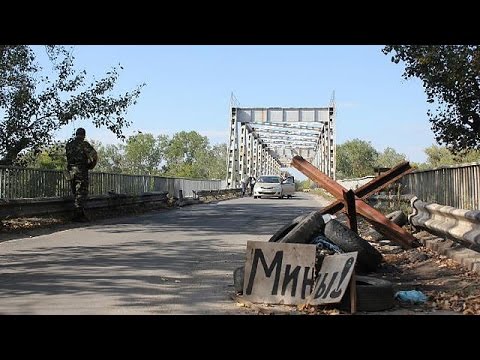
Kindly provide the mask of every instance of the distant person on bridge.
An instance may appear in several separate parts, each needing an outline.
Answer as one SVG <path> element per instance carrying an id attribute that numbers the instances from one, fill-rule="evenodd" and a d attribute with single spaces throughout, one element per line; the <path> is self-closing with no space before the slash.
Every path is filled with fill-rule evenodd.
<path id="1" fill-rule="evenodd" d="M 97 153 L 90 143 L 85 140 L 86 133 L 84 128 L 77 128 L 75 135 L 66 143 L 67 171 L 67 177 L 70 181 L 72 193 L 74 197 L 75 215 L 74 213 L 73 221 L 84 222 L 88 220 L 84 212 L 85 203 L 88 196 L 88 191 L 89 179 L 88 170 L 93 169 L 97 162 Z"/>
<path id="2" fill-rule="evenodd" d="M 247 183 L 244 175 L 242 175 L 241 180 L 241 186 L 242 192 L 242 196 L 245 196 L 245 194 Z"/>
<path id="3" fill-rule="evenodd" d="M 249 195 L 251 196 L 253 195 L 254 187 L 256 182 L 256 178 L 254 176 L 250 176 L 252 177 L 249 177 L 249 182 L 250 190 Z"/>

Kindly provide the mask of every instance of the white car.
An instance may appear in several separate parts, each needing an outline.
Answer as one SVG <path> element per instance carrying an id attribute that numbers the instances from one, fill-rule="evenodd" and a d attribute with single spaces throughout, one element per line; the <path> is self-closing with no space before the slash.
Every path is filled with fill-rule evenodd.
<path id="1" fill-rule="evenodd" d="M 288 197 L 292 197 L 295 191 L 295 185 L 293 177 L 288 177 L 285 181 L 281 176 L 277 175 L 263 175 L 258 178 L 255 184 L 253 194 L 254 198 L 269 197 L 267 196 L 283 198 L 284 196 Z"/>

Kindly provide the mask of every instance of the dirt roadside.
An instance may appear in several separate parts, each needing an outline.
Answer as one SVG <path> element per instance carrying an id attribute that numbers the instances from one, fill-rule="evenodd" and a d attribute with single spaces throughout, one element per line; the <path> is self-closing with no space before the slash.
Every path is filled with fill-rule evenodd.
<path id="1" fill-rule="evenodd" d="M 368 235 L 373 227 L 359 216 L 358 221 L 359 234 L 378 250 L 382 253 L 384 260 L 377 271 L 368 275 L 392 281 L 394 292 L 406 290 L 419 290 L 429 297 L 425 304 L 413 305 L 395 300 L 395 306 L 388 310 L 380 312 L 357 312 L 357 315 L 462 315 L 480 315 L 480 275 L 467 270 L 455 261 L 428 249 L 423 247 L 407 250 L 403 250 L 389 241 L 373 241 Z M 296 314 L 329 315 L 350 314 L 332 306 L 300 307 L 258 304 L 251 304 L 237 296 L 237 305 L 247 307 L 259 314 Z M 432 235 L 425 231 L 413 234 L 418 239 Z M 345 222 L 346 218 L 340 215 L 338 220 Z"/>
<path id="2" fill-rule="evenodd" d="M 383 254 L 384 261 L 376 272 L 371 276 L 377 276 L 392 282 L 395 291 L 410 290 L 419 290 L 429 297 L 425 305 L 410 305 L 396 301 L 396 305 L 393 312 L 403 309 L 411 313 L 430 313 L 443 312 L 470 315 L 480 315 L 480 275 L 465 268 L 455 261 L 424 247 L 407 250 L 401 250 L 397 246 L 387 245 L 382 245 L 382 242 L 369 242 Z M 360 235 L 369 240 L 366 234 L 370 225 L 362 219 L 360 223 Z M 415 238 L 421 239 L 431 234 L 425 231 L 414 233 Z"/>

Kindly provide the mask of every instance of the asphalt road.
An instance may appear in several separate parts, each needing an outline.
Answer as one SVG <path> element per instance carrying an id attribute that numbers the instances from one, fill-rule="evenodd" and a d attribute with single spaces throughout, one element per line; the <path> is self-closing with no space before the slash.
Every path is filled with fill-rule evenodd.
<path id="1" fill-rule="evenodd" d="M 84 226 L 73 226 L 50 234 L 0 242 L 0 314 L 241 314 L 246 311 L 236 306 L 229 296 L 233 291 L 233 270 L 243 264 L 247 240 L 265 241 L 281 226 L 300 214 L 327 205 L 327 201 L 309 194 L 296 193 L 296 197 L 289 199 L 254 199 L 250 197 L 234 199 L 213 204 L 196 205 L 170 210 L 161 210 L 138 216 L 96 221 Z"/>

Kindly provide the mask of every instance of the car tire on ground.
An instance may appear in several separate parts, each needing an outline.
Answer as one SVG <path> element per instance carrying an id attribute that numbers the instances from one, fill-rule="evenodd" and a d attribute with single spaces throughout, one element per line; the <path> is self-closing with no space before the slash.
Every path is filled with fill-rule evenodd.
<path id="1" fill-rule="evenodd" d="M 386 215 L 387 220 L 388 219 L 394 223 L 399 226 L 404 226 L 407 222 L 407 218 L 403 211 L 399 210 L 393 212 Z M 380 239 L 385 239 L 385 236 L 383 235 L 375 229 L 372 228 L 367 234 L 372 240 L 377 241 L 382 240 Z"/>
<path id="2" fill-rule="evenodd" d="M 275 232 L 272 236 L 268 241 L 269 242 L 276 242 L 279 240 L 294 228 L 302 219 L 306 217 L 306 215 L 300 215 L 295 218 L 289 223 L 283 226 Z"/>
<path id="3" fill-rule="evenodd" d="M 358 251 L 357 259 L 356 270 L 363 273 L 364 272 L 374 271 L 382 261 L 382 255 L 365 240 L 359 236 L 359 235 L 336 220 L 332 219 L 326 223 L 324 231 L 325 236 L 333 243 L 346 252 L 351 252 Z"/>
<path id="4" fill-rule="evenodd" d="M 307 215 L 294 227 L 289 231 L 281 238 L 276 242 L 281 243 L 298 243 L 309 244 L 314 238 L 320 234 L 322 234 L 325 227 L 325 223 L 321 211 L 313 211 Z"/>
<path id="5" fill-rule="evenodd" d="M 374 311 L 381 311 L 389 309 L 394 306 L 394 292 L 392 283 L 386 280 L 367 276 L 356 276 L 357 311 L 363 311 L 367 312 Z M 350 311 L 350 284 L 337 308 L 347 311 Z"/>
<path id="6" fill-rule="evenodd" d="M 387 214 L 386 216 L 388 219 L 399 226 L 402 226 L 406 224 L 407 222 L 407 218 L 404 212 L 400 210 Z"/>

